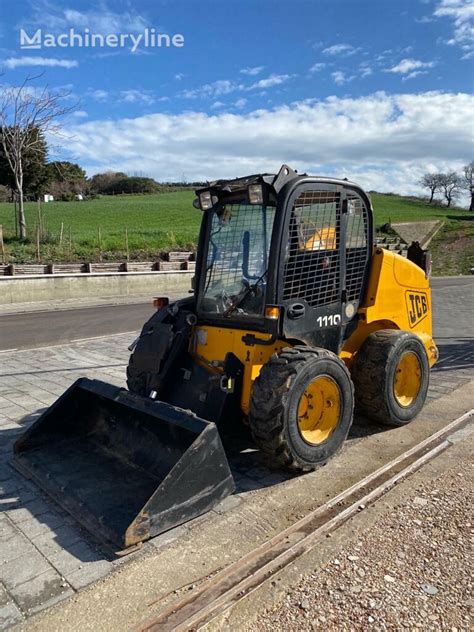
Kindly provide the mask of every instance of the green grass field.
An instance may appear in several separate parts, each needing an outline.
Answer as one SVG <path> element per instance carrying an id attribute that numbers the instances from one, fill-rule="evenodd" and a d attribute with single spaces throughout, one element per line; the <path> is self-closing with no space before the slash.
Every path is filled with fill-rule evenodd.
<path id="1" fill-rule="evenodd" d="M 176 192 L 137 196 L 108 196 L 84 202 L 55 202 L 42 205 L 44 236 L 40 249 L 41 260 L 45 262 L 73 260 L 96 261 L 99 256 L 98 229 L 101 233 L 101 252 L 103 260 L 124 259 L 126 255 L 125 232 L 127 228 L 130 257 L 137 260 L 154 260 L 160 252 L 172 249 L 195 248 L 201 215 L 192 205 L 194 194 L 190 189 Z M 458 224 L 471 219 L 473 214 L 455 208 L 451 209 L 430 206 L 420 200 L 399 196 L 374 193 L 371 197 L 375 211 L 375 224 L 381 225 L 387 222 L 445 219 L 454 230 Z M 36 261 L 36 228 L 38 221 L 38 208 L 36 203 L 29 203 L 25 206 L 29 238 L 24 244 L 15 238 L 14 229 L 13 204 L 0 203 L 0 223 L 3 227 L 7 262 L 23 263 Z M 62 223 L 64 228 L 62 243 L 58 243 Z"/>

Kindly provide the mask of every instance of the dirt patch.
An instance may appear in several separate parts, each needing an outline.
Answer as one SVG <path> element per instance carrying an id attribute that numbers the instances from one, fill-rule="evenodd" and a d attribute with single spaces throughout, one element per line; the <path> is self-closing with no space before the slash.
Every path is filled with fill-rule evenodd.
<path id="1" fill-rule="evenodd" d="M 303 578 L 298 585 L 288 593 L 285 601 L 275 608 L 268 609 L 247 630 L 254 632 L 281 630 L 362 630 L 411 629 L 468 630 L 470 625 L 470 611 L 473 606 L 470 590 L 471 579 L 469 570 L 471 522 L 470 508 L 472 501 L 473 468 L 470 463 L 460 463 L 436 480 L 418 487 L 411 498 L 383 518 L 354 545 L 342 550 L 326 566 Z"/>
<path id="2" fill-rule="evenodd" d="M 451 275 L 470 274 L 471 267 L 474 267 L 474 215 L 472 220 L 453 220 L 447 223 L 433 239 L 430 245 L 430 249 L 432 253 L 433 267 L 433 275 Z"/>

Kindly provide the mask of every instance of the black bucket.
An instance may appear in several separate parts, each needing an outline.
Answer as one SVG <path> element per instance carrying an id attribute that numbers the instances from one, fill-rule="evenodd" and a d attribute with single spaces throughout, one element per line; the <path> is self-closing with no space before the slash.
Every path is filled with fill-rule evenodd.
<path id="1" fill-rule="evenodd" d="M 38 485 L 97 537 L 121 549 L 129 547 L 205 513 L 234 490 L 234 483 L 216 426 L 186 411 L 165 403 L 143 398 L 103 382 L 82 378 L 75 382 L 15 443 L 13 463 L 18 470 L 35 481 Z"/>

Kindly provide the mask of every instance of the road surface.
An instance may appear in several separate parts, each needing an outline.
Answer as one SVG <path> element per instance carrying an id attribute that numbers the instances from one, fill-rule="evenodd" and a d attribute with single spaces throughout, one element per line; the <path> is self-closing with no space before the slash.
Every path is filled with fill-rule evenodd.
<path id="1" fill-rule="evenodd" d="M 0 350 L 22 349 L 53 345 L 82 339 L 137 331 L 152 314 L 154 309 L 150 302 L 146 303 L 106 306 L 18 314 L 0 316 Z M 474 311 L 474 277 L 432 279 L 435 329 L 435 337 L 446 338 L 472 338 L 472 315 Z"/>

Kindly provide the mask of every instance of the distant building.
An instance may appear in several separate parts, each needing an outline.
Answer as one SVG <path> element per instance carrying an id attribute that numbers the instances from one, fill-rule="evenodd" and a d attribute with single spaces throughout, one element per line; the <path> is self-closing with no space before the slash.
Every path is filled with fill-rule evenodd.
<path id="1" fill-rule="evenodd" d="M 54 196 L 49 194 L 45 194 L 44 197 L 44 202 L 46 203 L 55 201 L 54 200 Z"/>

